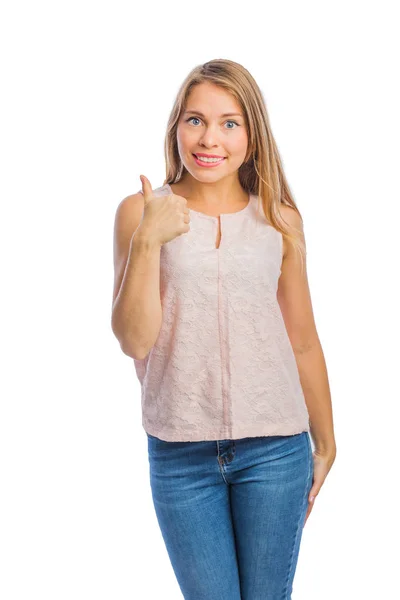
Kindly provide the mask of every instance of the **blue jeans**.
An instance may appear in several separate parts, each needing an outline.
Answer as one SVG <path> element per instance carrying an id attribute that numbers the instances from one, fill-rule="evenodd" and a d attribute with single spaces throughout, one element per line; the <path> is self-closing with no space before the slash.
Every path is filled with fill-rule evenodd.
<path id="1" fill-rule="evenodd" d="M 234 440 L 179 442 L 169 442 L 147 434 L 151 489 L 156 515 L 174 572 L 185 600 L 291 600 L 292 588 L 313 476 L 313 458 L 309 432 L 303 432 L 295 435 L 250 437 Z"/>

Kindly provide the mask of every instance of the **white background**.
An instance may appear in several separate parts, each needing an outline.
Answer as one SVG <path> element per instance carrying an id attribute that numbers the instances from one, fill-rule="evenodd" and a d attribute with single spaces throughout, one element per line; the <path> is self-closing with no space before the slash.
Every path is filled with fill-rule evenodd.
<path id="1" fill-rule="evenodd" d="M 182 598 L 160 533 L 152 503 L 148 472 L 147 439 L 141 424 L 140 390 L 131 359 L 123 354 L 110 328 L 113 275 L 112 239 L 115 210 L 122 198 L 141 189 L 140 174 L 146 174 L 154 188 L 162 185 L 165 175 L 163 148 L 166 123 L 176 93 L 185 76 L 196 65 L 218 57 L 243 63 L 261 87 L 287 177 L 305 224 L 309 279 L 317 327 L 328 365 L 338 454 L 304 529 L 293 594 L 294 600 L 318 600 L 394 598 L 398 590 L 399 495 L 395 490 L 398 476 L 399 335 L 398 252 L 399 157 L 398 22 L 395 2 L 247 2 L 243 3 L 125 2 L 38 2 L 3 2 L 0 15 L 1 95 L 1 258 L 2 262 L 1 325 L 2 356 L 0 441 L 1 599 L 81 600 L 174 599 Z"/>

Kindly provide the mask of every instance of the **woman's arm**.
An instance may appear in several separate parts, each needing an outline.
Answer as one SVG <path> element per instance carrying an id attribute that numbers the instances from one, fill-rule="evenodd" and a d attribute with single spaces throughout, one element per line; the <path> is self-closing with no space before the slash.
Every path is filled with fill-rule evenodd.
<path id="1" fill-rule="evenodd" d="M 146 356 L 158 337 L 162 321 L 162 311 L 160 295 L 160 244 L 154 241 L 151 232 L 145 231 L 141 225 L 144 201 L 142 194 L 138 193 L 124 199 L 119 205 L 116 212 L 114 230 L 114 288 L 112 306 L 112 331 L 119 341 L 121 348 L 126 355 L 136 359 L 142 359 Z"/>
<path id="2" fill-rule="evenodd" d="M 303 351 L 296 351 L 295 355 L 301 382 L 310 418 L 310 432 L 317 452 L 322 455 L 332 458 L 336 457 L 336 445 L 334 435 L 334 430 L 331 400 L 327 371 L 323 351 L 318 338 L 314 343 Z"/>
<path id="3" fill-rule="evenodd" d="M 321 455 L 334 459 L 336 452 L 332 408 L 328 376 L 323 352 L 318 335 L 314 319 L 305 260 L 302 268 L 300 258 L 295 256 L 295 250 L 288 244 L 289 248 L 285 249 L 278 286 L 277 297 L 288 334 L 295 355 L 301 382 L 310 419 L 310 431 L 316 451 Z M 295 210 L 287 206 L 281 206 L 281 214 L 285 221 L 299 230 L 305 243 L 302 220 Z"/>

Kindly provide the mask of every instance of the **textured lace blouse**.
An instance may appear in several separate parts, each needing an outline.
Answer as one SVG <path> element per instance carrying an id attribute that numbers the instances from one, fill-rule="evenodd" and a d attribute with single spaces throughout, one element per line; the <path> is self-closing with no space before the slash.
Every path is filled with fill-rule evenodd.
<path id="1" fill-rule="evenodd" d="M 137 376 L 141 385 L 142 425 L 146 432 L 165 441 L 206 441 L 261 436 L 291 435 L 309 430 L 309 417 L 294 354 L 276 295 L 282 260 L 282 234 L 268 224 L 257 196 L 250 193 L 248 206 L 238 212 L 220 215 L 221 239 L 217 249 L 218 218 L 190 209 L 190 230 L 162 245 L 160 253 L 160 292 L 162 308 L 162 324 L 157 340 L 145 358 L 133 359 Z M 156 196 L 174 193 L 167 184 L 152 191 Z"/>

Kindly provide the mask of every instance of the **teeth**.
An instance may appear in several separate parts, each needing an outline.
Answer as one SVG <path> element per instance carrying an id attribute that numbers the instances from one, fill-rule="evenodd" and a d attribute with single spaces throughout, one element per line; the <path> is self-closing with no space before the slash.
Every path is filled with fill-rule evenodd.
<path id="1" fill-rule="evenodd" d="M 223 158 L 209 158 L 196 156 L 198 160 L 205 162 L 219 162 L 223 160 Z"/>

